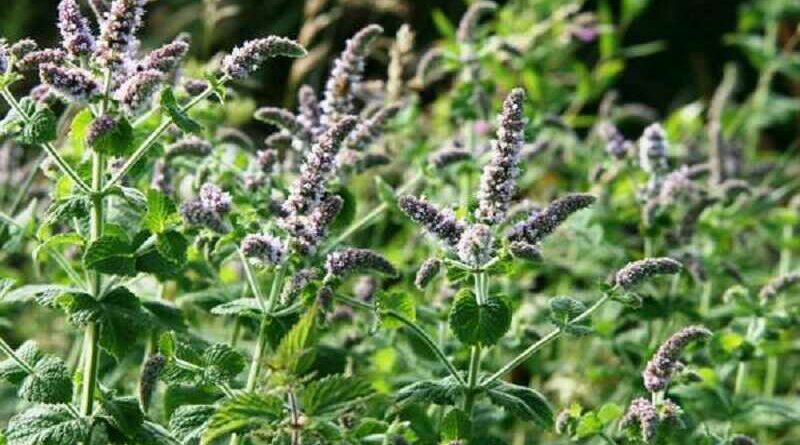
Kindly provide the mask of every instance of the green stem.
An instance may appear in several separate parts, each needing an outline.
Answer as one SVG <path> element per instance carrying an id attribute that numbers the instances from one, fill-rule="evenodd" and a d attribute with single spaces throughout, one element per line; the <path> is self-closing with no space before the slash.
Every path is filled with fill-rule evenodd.
<path id="1" fill-rule="evenodd" d="M 787 274 L 791 270 L 792 256 L 791 250 L 789 246 L 794 234 L 793 226 L 788 224 L 783 227 L 782 236 L 782 247 L 780 252 L 779 267 L 779 276 Z M 765 397 L 771 397 L 774 395 L 777 383 L 777 378 L 779 367 L 779 358 L 776 356 L 769 356 L 767 359 L 763 393 Z M 779 305 L 783 300 L 779 296 Z"/>
<path id="2" fill-rule="evenodd" d="M 389 310 L 383 315 L 396 319 L 412 330 L 429 348 L 437 357 L 455 379 L 462 385 L 466 385 L 466 383 L 458 371 L 427 332 L 414 322 L 408 319 L 399 313 Z M 340 295 L 334 295 L 335 300 L 353 307 L 373 312 L 375 311 L 375 307 L 369 304 L 347 297 Z"/>
<path id="3" fill-rule="evenodd" d="M 476 344 L 471 347 L 467 381 L 466 394 L 464 404 L 464 410 L 467 415 L 471 417 L 474 405 L 480 370 L 481 350 L 481 344 Z M 488 297 L 488 277 L 485 272 L 474 273 L 474 289 L 476 301 L 479 306 L 484 305 Z"/>
<path id="4" fill-rule="evenodd" d="M 18 211 L 19 211 L 24 199 L 28 197 L 30 189 L 43 161 L 47 158 L 47 153 L 42 152 L 34 161 L 30 167 L 30 169 L 27 173 L 22 185 L 17 194 L 9 210 L 9 214 L 13 215 Z"/>
<path id="5" fill-rule="evenodd" d="M 540 349 L 548 344 L 563 334 L 562 328 L 556 328 L 523 351 L 495 373 L 483 380 L 481 384 L 485 386 L 497 380 L 523 363 Z M 592 305 L 583 312 L 571 320 L 570 323 L 578 323 L 584 320 L 588 317 L 607 301 L 610 299 L 610 294 L 605 294 Z"/>
<path id="6" fill-rule="evenodd" d="M 170 117 L 161 123 L 141 144 L 127 160 L 119 170 L 111 177 L 103 191 L 104 193 L 121 180 L 128 172 L 147 152 L 157 141 L 163 133 L 165 133 L 175 121 Z M 202 101 L 214 94 L 214 89 L 209 85 L 207 89 L 194 98 L 180 109 L 181 112 L 186 112 Z M 227 78 L 224 77 L 220 79 L 221 83 L 227 82 Z"/>
<path id="7" fill-rule="evenodd" d="M 50 142 L 39 144 L 53 160 L 63 173 L 67 175 L 79 188 L 85 192 L 90 192 L 90 188 L 61 156 Z M 23 120 L 27 124 L 31 123 L 31 118 L 21 107 L 7 87 L 1 90 L 0 93 L 9 105 Z"/>

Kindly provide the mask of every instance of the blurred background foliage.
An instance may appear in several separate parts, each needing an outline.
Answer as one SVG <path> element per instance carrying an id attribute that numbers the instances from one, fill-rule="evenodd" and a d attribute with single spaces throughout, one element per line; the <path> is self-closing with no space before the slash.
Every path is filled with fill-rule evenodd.
<path id="1" fill-rule="evenodd" d="M 600 39 L 597 45 L 584 45 L 577 56 L 588 63 L 602 55 L 604 45 L 613 44 L 623 48 L 638 48 L 646 52 L 640 57 L 627 58 L 613 85 L 621 103 L 642 103 L 654 108 L 661 117 L 694 100 L 709 100 L 721 79 L 725 63 L 733 62 L 740 66 L 738 91 L 752 91 L 758 80 L 758 43 L 744 34 L 763 25 L 770 10 L 779 15 L 775 30 L 778 42 L 785 42 L 793 33 L 800 15 L 800 3 L 790 0 L 764 0 L 753 2 L 737 0 L 609 0 L 584 2 L 583 9 L 609 15 L 614 24 L 623 21 L 627 11 L 637 11 L 635 19 L 625 23 L 624 41 L 612 43 Z M 193 40 L 193 57 L 205 60 L 245 39 L 262 35 L 275 34 L 296 37 L 312 48 L 312 56 L 291 70 L 288 61 L 276 61 L 272 68 L 262 72 L 256 82 L 249 86 L 257 102 L 290 105 L 295 85 L 301 82 L 320 87 L 330 62 L 349 36 L 366 24 L 379 23 L 387 29 L 386 50 L 377 54 L 387 57 L 389 37 L 404 23 L 410 24 L 415 33 L 416 47 L 422 51 L 441 39 L 447 26 L 458 21 L 469 2 L 461 0 L 239 0 L 152 0 L 148 7 L 145 47 L 154 47 L 183 31 L 191 32 Z M 43 46 L 56 43 L 55 11 L 58 0 L 4 0 L 0 13 L 0 34 L 12 41 L 34 35 Z M 793 145 L 800 119 L 796 117 L 771 127 L 765 135 L 764 146 L 781 150 Z M 499 3 L 507 5 L 507 13 L 529 15 L 571 3 L 557 0 L 513 0 Z M 800 81 L 781 79 L 772 87 L 790 96 L 800 97 Z M 384 70 L 385 59 L 373 64 L 373 70 Z M 427 91 L 429 99 L 435 97 L 437 91 Z M 519 17 L 518 22 L 529 26 L 529 21 Z M 598 106 L 598 97 L 590 105 Z"/>

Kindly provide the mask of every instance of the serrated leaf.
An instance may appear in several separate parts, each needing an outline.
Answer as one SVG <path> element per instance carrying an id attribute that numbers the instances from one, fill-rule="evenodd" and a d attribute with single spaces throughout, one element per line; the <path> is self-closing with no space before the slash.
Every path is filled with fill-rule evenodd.
<path id="1" fill-rule="evenodd" d="M 255 319 L 260 319 L 264 314 L 259 303 L 253 298 L 241 298 L 215 306 L 211 311 L 212 314 L 219 315 L 231 315 L 239 317 L 247 317 Z"/>
<path id="2" fill-rule="evenodd" d="M 143 308 L 152 316 L 151 319 L 161 330 L 185 331 L 188 327 L 182 311 L 171 302 L 156 300 L 141 301 Z"/>
<path id="3" fill-rule="evenodd" d="M 311 416 L 327 415 L 335 413 L 360 399 L 369 395 L 373 392 L 369 381 L 351 376 L 346 376 L 339 374 L 334 374 L 312 381 L 304 388 L 301 394 L 302 409 L 305 414 Z"/>
<path id="4" fill-rule="evenodd" d="M 437 381 L 431 380 L 426 380 L 415 382 L 404 387 L 399 390 L 396 395 L 397 402 L 401 404 L 418 403 L 445 405 L 455 405 L 457 399 L 461 392 L 461 388 L 456 380 L 450 377 Z"/>
<path id="5" fill-rule="evenodd" d="M 311 364 L 314 358 L 314 349 L 316 333 L 316 325 L 317 315 L 319 310 L 316 304 L 309 309 L 281 340 L 276 350 L 273 362 L 274 367 L 285 370 L 294 375 L 302 374 Z"/>
<path id="6" fill-rule="evenodd" d="M 88 294 L 80 293 L 67 295 L 59 299 L 59 304 L 63 307 L 72 323 L 79 325 L 95 322 L 101 325 L 100 345 L 110 354 L 119 359 L 126 352 L 130 351 L 137 338 L 147 329 L 149 320 L 148 314 L 143 310 L 138 298 L 126 288 L 120 286 L 108 293 L 100 300 L 96 300 Z"/>
<path id="7" fill-rule="evenodd" d="M 90 244 L 85 253 L 83 259 L 84 265 L 88 268 L 103 273 L 128 276 L 136 276 L 136 272 L 134 255 L 135 251 L 134 247 L 127 241 L 118 237 L 105 235 L 99 238 Z"/>
<path id="8" fill-rule="evenodd" d="M 144 415 L 141 410 L 138 399 L 132 396 L 124 397 L 105 397 L 101 398 L 100 402 L 103 412 L 109 416 L 114 426 L 124 433 L 127 437 L 132 438 L 137 435 L 144 421 Z"/>
<path id="9" fill-rule="evenodd" d="M 52 284 L 46 284 L 42 285 L 27 285 L 19 287 L 7 293 L 3 301 L 7 303 L 23 303 L 33 301 L 41 305 L 49 307 L 55 306 L 57 300 L 61 295 L 69 293 L 81 292 L 81 289 L 69 286 Z"/>
<path id="10" fill-rule="evenodd" d="M 114 125 L 102 134 L 98 135 L 92 143 L 91 149 L 99 153 L 115 156 L 125 156 L 130 154 L 135 148 L 135 140 L 133 128 L 125 117 L 120 116 L 115 119 Z"/>
<path id="11" fill-rule="evenodd" d="M 90 430 L 88 422 L 83 419 L 76 419 L 65 406 L 57 405 L 38 405 L 11 418 L 5 431 L 5 435 L 9 445 L 75 445 L 85 440 Z"/>
<path id="12" fill-rule="evenodd" d="M 552 408 L 546 398 L 534 389 L 522 386 L 501 382 L 495 382 L 487 388 L 487 395 L 490 401 L 495 405 L 503 408 L 510 413 L 522 420 L 529 421 L 533 421 L 543 428 L 550 428 L 553 424 L 554 414 Z"/>
<path id="13" fill-rule="evenodd" d="M 511 309 L 503 298 L 489 295 L 483 303 L 479 305 L 473 292 L 469 289 L 462 289 L 457 296 L 449 317 L 450 326 L 458 339 L 465 344 L 470 345 L 478 344 L 489 345 L 495 344 L 509 330 L 511 319 Z"/>
<path id="14" fill-rule="evenodd" d="M 57 119 L 53 111 L 46 107 L 37 110 L 30 116 L 30 120 L 24 125 L 23 130 L 20 136 L 20 142 L 24 144 L 40 144 L 52 141 L 57 138 Z"/>
<path id="15" fill-rule="evenodd" d="M 470 435 L 472 427 L 472 423 L 470 418 L 462 409 L 452 408 L 445 415 L 441 423 L 441 439 L 446 442 L 462 439 L 468 439 Z"/>
<path id="16" fill-rule="evenodd" d="M 170 418 L 169 425 L 170 431 L 180 440 L 182 444 L 195 444 L 199 442 L 203 434 L 207 428 L 211 417 L 216 410 L 214 406 L 210 405 L 184 405 L 175 410 Z"/>
<path id="17" fill-rule="evenodd" d="M 244 433 L 253 429 L 281 421 L 283 415 L 284 405 L 282 399 L 269 395 L 247 393 L 226 400 L 219 406 L 209 422 L 208 427 L 202 437 L 201 444 L 208 444 L 219 438 L 232 433 Z"/>
<path id="18" fill-rule="evenodd" d="M 0 377 L 15 385 L 20 384 L 24 378 L 28 375 L 27 371 L 19 365 L 13 358 L 8 358 L 0 362 Z M 18 358 L 31 366 L 43 358 L 44 354 L 40 350 L 36 342 L 29 340 L 18 347 L 15 352 Z"/>
<path id="19" fill-rule="evenodd" d="M 85 195 L 69 195 L 54 202 L 48 209 L 45 215 L 45 223 L 51 225 L 57 222 L 69 221 L 74 218 L 81 219 L 88 217 L 91 204 L 90 199 Z"/>
<path id="20" fill-rule="evenodd" d="M 211 381 L 217 382 L 222 381 L 227 382 L 232 380 L 246 368 L 246 361 L 244 356 L 236 350 L 225 344 L 213 344 L 204 351 L 203 357 L 205 378 Z"/>
<path id="21" fill-rule="evenodd" d="M 389 329 L 393 329 L 403 326 L 403 322 L 399 321 L 396 317 L 392 316 L 392 312 L 410 321 L 416 320 L 416 311 L 415 302 L 413 296 L 406 292 L 398 291 L 393 292 L 379 292 L 377 299 L 377 306 L 382 324 Z"/>
<path id="22" fill-rule="evenodd" d="M 68 369 L 62 360 L 53 356 L 44 356 L 33 365 L 33 369 L 34 373 L 27 376 L 23 379 L 19 391 L 20 397 L 31 402 L 50 404 L 70 403 L 71 402 L 73 386 L 72 378 Z"/>
<path id="23" fill-rule="evenodd" d="M 147 211 L 142 221 L 143 226 L 153 233 L 158 234 L 162 233 L 170 227 L 180 222 L 180 218 L 177 212 L 177 208 L 174 202 L 168 197 L 157 190 L 152 189 L 147 192 Z"/>
<path id="24" fill-rule="evenodd" d="M 202 126 L 191 118 L 182 110 L 177 101 L 171 88 L 165 88 L 161 94 L 161 107 L 172 120 L 175 124 L 178 127 L 185 132 L 199 134 L 202 130 Z"/>

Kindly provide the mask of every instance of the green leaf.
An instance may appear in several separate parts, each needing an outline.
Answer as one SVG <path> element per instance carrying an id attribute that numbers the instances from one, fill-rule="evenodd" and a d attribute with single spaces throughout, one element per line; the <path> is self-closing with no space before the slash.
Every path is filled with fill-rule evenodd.
<path id="1" fill-rule="evenodd" d="M 144 421 L 144 415 L 142 412 L 137 398 L 132 396 L 124 397 L 103 397 L 100 402 L 103 412 L 109 416 L 113 425 L 125 434 L 127 437 L 132 438 L 137 435 Z"/>
<path id="2" fill-rule="evenodd" d="M 264 314 L 259 304 L 255 298 L 241 298 L 225 303 L 221 304 L 212 308 L 211 313 L 218 315 L 231 315 L 239 317 L 247 317 L 255 319 L 260 319 Z"/>
<path id="3" fill-rule="evenodd" d="M 210 381 L 219 382 L 228 382 L 232 380 L 245 369 L 246 365 L 245 357 L 239 352 L 227 345 L 221 343 L 212 345 L 204 351 L 203 357 L 205 378 Z"/>
<path id="4" fill-rule="evenodd" d="M 206 430 L 211 417 L 215 411 L 215 407 L 211 405 L 184 405 L 175 410 L 170 418 L 169 425 L 170 431 L 184 444 L 191 444 L 199 442 L 199 441 Z"/>
<path id="5" fill-rule="evenodd" d="M 244 433 L 253 429 L 275 423 L 282 419 L 284 403 L 281 399 L 275 396 L 249 393 L 250 394 L 242 394 L 226 400 L 219 406 L 209 422 L 208 427 L 202 438 L 201 444 L 208 444 L 219 438 L 232 433 Z"/>
<path id="6" fill-rule="evenodd" d="M 589 412 L 581 417 L 576 428 L 575 433 L 576 438 L 584 438 L 592 436 L 602 431 L 603 427 L 603 424 L 594 412 Z"/>
<path id="7" fill-rule="evenodd" d="M 150 189 L 147 194 L 147 212 L 143 218 L 142 225 L 152 233 L 159 234 L 171 227 L 180 222 L 180 220 L 175 203 L 167 196 L 155 189 Z"/>
<path id="8" fill-rule="evenodd" d="M 25 124 L 19 141 L 24 144 L 40 144 L 52 141 L 57 138 L 57 119 L 53 111 L 46 107 L 36 110 L 30 117 L 30 121 Z"/>
<path id="9" fill-rule="evenodd" d="M 315 353 L 314 349 L 316 333 L 316 322 L 319 309 L 316 304 L 309 309 L 281 340 L 276 350 L 273 362 L 274 367 L 285 370 L 291 374 L 295 375 L 302 374 L 313 362 Z"/>
<path id="10" fill-rule="evenodd" d="M 510 413 L 522 420 L 529 421 L 533 421 L 543 428 L 550 428 L 553 424 L 554 413 L 547 399 L 540 393 L 530 388 L 503 382 L 496 382 L 486 389 L 488 397 L 493 404 L 503 408 Z"/>
<path id="11" fill-rule="evenodd" d="M 87 249 L 84 255 L 83 261 L 85 266 L 90 269 L 103 273 L 128 276 L 136 276 L 136 272 L 134 255 L 135 249 L 130 243 L 125 240 L 118 237 L 105 235 L 92 242 Z"/>
<path id="12" fill-rule="evenodd" d="M 0 362 L 0 377 L 15 385 L 20 384 L 25 377 L 28 376 L 28 372 L 23 368 L 12 358 L 8 358 Z M 18 347 L 15 352 L 16 356 L 31 366 L 43 358 L 44 354 L 40 351 L 36 342 L 29 340 Z"/>
<path id="13" fill-rule="evenodd" d="M 391 208 L 396 208 L 397 197 L 394 190 L 392 188 L 382 177 L 376 175 L 375 182 L 378 196 L 382 202 Z"/>
<path id="14" fill-rule="evenodd" d="M 401 291 L 393 291 L 391 292 L 380 292 L 377 296 L 377 306 L 382 324 L 389 329 L 393 329 L 403 326 L 403 323 L 391 315 L 393 313 L 413 322 L 416 318 L 416 311 L 414 298 L 409 293 Z"/>
<path id="15" fill-rule="evenodd" d="M 577 323 L 570 321 L 583 313 L 586 308 L 583 303 L 575 299 L 568 297 L 559 296 L 551 299 L 549 303 L 551 311 L 550 316 L 552 322 L 558 327 L 571 334 L 580 336 L 592 333 L 592 328 L 588 325 L 589 319 Z"/>
<path id="16" fill-rule="evenodd" d="M 81 156 L 84 151 L 86 135 L 93 118 L 92 111 L 88 108 L 86 108 L 74 116 L 70 127 L 69 140 L 75 155 Z"/>
<path id="17" fill-rule="evenodd" d="M 397 402 L 402 405 L 421 402 L 425 404 L 450 405 L 456 405 L 457 397 L 461 394 L 461 389 L 457 381 L 453 377 L 448 377 L 439 381 L 426 380 L 415 382 L 400 389 L 396 394 Z"/>
<path id="18" fill-rule="evenodd" d="M 478 344 L 491 345 L 496 343 L 509 329 L 511 320 L 511 309 L 503 298 L 490 295 L 483 304 L 479 305 L 473 292 L 469 289 L 462 289 L 459 293 L 450 314 L 450 327 L 461 342 L 470 345 Z"/>
<path id="19" fill-rule="evenodd" d="M 11 418 L 5 431 L 5 435 L 9 445 L 75 445 L 85 440 L 90 430 L 90 426 L 85 419 L 76 419 L 65 406 L 57 405 L 39 405 Z"/>
<path id="20" fill-rule="evenodd" d="M 611 423 L 615 421 L 621 417 L 623 413 L 623 409 L 618 405 L 614 403 L 606 403 L 599 409 L 597 413 L 598 419 L 606 425 Z"/>
<path id="21" fill-rule="evenodd" d="M 107 352 L 118 359 L 131 349 L 139 335 L 146 331 L 149 325 L 149 315 L 143 310 L 138 298 L 126 288 L 120 286 L 108 293 L 99 301 L 87 294 L 80 293 L 67 295 L 59 299 L 59 303 L 66 311 L 71 322 L 78 325 L 84 325 L 91 322 L 99 323 L 101 327 L 100 344 Z"/>
<path id="22" fill-rule="evenodd" d="M 312 381 L 302 390 L 301 399 L 303 411 L 306 415 L 313 416 L 332 414 L 351 404 L 356 403 L 359 399 L 369 396 L 373 392 L 369 381 L 351 376 L 346 376 L 339 374 L 334 374 Z"/>
<path id="23" fill-rule="evenodd" d="M 61 359 L 54 356 L 45 356 L 33 365 L 33 373 L 24 378 L 19 389 L 19 395 L 24 399 L 33 402 L 48 404 L 54 404 L 69 403 L 72 397 L 73 383 L 69 370 Z"/>
<path id="24" fill-rule="evenodd" d="M 191 118 L 182 110 L 177 101 L 171 88 L 165 88 L 161 94 L 161 107 L 178 127 L 185 132 L 199 134 L 202 130 L 202 126 Z"/>
<path id="25" fill-rule="evenodd" d="M 115 156 L 125 156 L 131 154 L 136 147 L 133 128 L 126 118 L 121 116 L 116 118 L 114 126 L 98 136 L 93 142 L 91 148 L 95 151 L 99 153 Z"/>
<path id="26" fill-rule="evenodd" d="M 79 219 L 83 219 L 88 217 L 91 206 L 91 202 L 88 196 L 84 195 L 70 195 L 53 202 L 46 212 L 44 220 L 46 224 L 51 225 L 60 222 L 71 222 L 72 218 Z"/>
<path id="27" fill-rule="evenodd" d="M 48 307 L 54 307 L 58 298 L 64 294 L 77 292 L 81 292 L 81 289 L 69 286 L 53 284 L 44 284 L 42 285 L 27 285 L 19 287 L 7 293 L 2 301 L 6 303 L 24 303 L 34 301 L 39 304 Z"/>

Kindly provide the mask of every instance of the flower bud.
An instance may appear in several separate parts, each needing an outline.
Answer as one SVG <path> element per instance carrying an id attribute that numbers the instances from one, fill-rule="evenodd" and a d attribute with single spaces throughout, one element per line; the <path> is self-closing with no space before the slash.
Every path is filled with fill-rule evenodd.
<path id="1" fill-rule="evenodd" d="M 704 339 L 711 336 L 711 332 L 707 329 L 701 326 L 689 326 L 672 335 L 658 350 L 648 363 L 643 373 L 644 383 L 645 387 L 651 392 L 656 392 L 665 390 L 669 384 L 674 373 L 680 365 L 678 360 L 681 353 L 686 346 L 691 342 Z"/>
<path id="2" fill-rule="evenodd" d="M 248 41 L 233 50 L 230 54 L 223 59 L 221 70 L 223 74 L 233 79 L 243 79 L 258 70 L 263 62 L 267 59 L 280 56 L 296 58 L 303 57 L 307 54 L 306 50 L 298 43 L 290 39 L 274 36 Z"/>
<path id="3" fill-rule="evenodd" d="M 434 258 L 429 258 L 421 265 L 415 277 L 415 285 L 418 289 L 422 290 L 434 279 L 441 269 L 441 260 Z"/>
<path id="4" fill-rule="evenodd" d="M 371 271 L 383 273 L 387 275 L 394 276 L 397 272 L 393 265 L 381 255 L 373 251 L 365 249 L 349 248 L 336 251 L 328 255 L 325 266 L 328 276 L 341 279 L 345 278 L 354 272 Z"/>
<path id="5" fill-rule="evenodd" d="M 644 281 L 656 275 L 671 274 L 677 274 L 682 268 L 682 264 L 676 260 L 667 257 L 649 258 L 629 263 L 617 272 L 614 283 L 626 289 L 633 289 Z"/>

